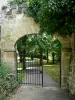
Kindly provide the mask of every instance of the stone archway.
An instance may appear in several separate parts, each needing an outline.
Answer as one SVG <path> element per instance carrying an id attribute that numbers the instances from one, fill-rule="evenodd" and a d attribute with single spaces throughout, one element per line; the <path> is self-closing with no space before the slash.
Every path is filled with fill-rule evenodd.
<path id="1" fill-rule="evenodd" d="M 16 71 L 15 62 L 15 50 L 14 46 L 16 42 L 19 38 L 24 36 L 25 35 L 34 33 L 32 34 L 36 34 L 39 33 L 39 26 L 34 22 L 33 18 L 27 16 L 22 14 L 16 14 L 16 16 L 11 19 L 7 18 L 9 17 L 4 18 L 4 21 L 1 27 L 2 27 L 1 38 L 1 53 L 2 51 L 1 56 L 2 61 L 8 64 L 9 64 L 9 65 L 11 68 L 13 73 L 17 72 Z"/>
<path id="2" fill-rule="evenodd" d="M 17 40 L 21 37 L 22 37 L 27 34 L 30 34 L 35 33 L 33 34 L 39 33 L 39 28 L 37 24 L 35 23 L 33 19 L 27 16 L 22 16 L 24 15 L 20 14 L 15 16 L 17 17 L 11 20 L 7 19 L 4 20 L 3 26 L 2 24 L 2 29 L 1 44 L 2 50 L 12 50 L 10 51 L 14 50 L 14 45 Z"/>
<path id="3" fill-rule="evenodd" d="M 12 16 L 14 17 L 12 18 L 10 18 L 7 16 L 4 17 L 4 21 L 1 27 L 2 27 L 1 32 L 2 30 L 1 35 L 1 47 L 2 57 L 2 61 L 3 61 L 10 65 L 11 68 L 14 73 L 16 72 L 15 62 L 15 58 L 14 53 L 15 55 L 15 50 L 14 46 L 16 42 L 19 38 L 25 36 L 23 35 L 31 34 L 35 34 L 37 33 L 38 35 L 39 31 L 39 25 L 36 24 L 32 18 L 22 14 L 17 14 Z M 61 60 L 61 68 L 62 70 L 61 75 L 61 79 L 62 87 L 67 88 L 67 81 L 66 83 L 65 78 L 66 80 L 68 79 L 68 75 L 69 71 L 68 72 L 69 66 L 69 60 L 71 52 L 71 39 L 67 37 L 68 38 L 63 38 L 59 36 L 58 35 L 57 39 L 58 37 L 61 42 L 63 46 L 62 45 Z"/>
<path id="4" fill-rule="evenodd" d="M 38 52 L 41 50 L 37 50 L 36 54 L 34 49 L 33 51 L 32 49 L 33 45 L 36 45 L 34 44 L 35 42 L 32 44 L 32 48 L 29 44 L 31 43 L 28 43 L 28 41 L 30 37 L 35 37 L 33 38 L 38 37 L 38 34 L 28 34 L 26 35 L 25 35 L 22 37 L 17 40 L 19 41 L 16 41 L 15 46 L 15 52 L 16 56 L 15 54 L 16 59 L 16 63 L 17 73 L 16 71 L 17 75 L 17 80 L 19 84 L 23 84 L 27 86 L 42 86 L 43 88 L 43 67 L 40 63 L 40 59 L 41 57 L 40 56 L 38 57 L 37 58 L 38 54 Z M 38 45 L 38 44 L 39 43 L 35 44 Z M 23 77 L 20 76 L 24 75 L 23 76 Z M 18 47 L 20 46 L 20 48 Z M 20 45 L 19 44 L 20 42 Z"/>

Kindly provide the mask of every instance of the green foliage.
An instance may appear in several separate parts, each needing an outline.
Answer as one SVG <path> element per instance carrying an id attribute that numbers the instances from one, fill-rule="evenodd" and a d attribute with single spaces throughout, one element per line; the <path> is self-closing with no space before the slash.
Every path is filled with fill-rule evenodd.
<path id="1" fill-rule="evenodd" d="M 17 48 L 19 52 L 22 51 L 22 40 L 19 40 L 17 43 Z"/>
<path id="2" fill-rule="evenodd" d="M 20 52 L 23 53 L 24 52 L 26 48 L 25 43 L 26 45 L 26 36 L 25 36 L 17 42 L 17 49 L 20 54 Z"/>
<path id="3" fill-rule="evenodd" d="M 29 0 L 27 12 L 27 15 L 33 17 L 36 22 L 38 22 L 38 13 L 36 12 L 39 12 L 40 8 L 40 5 L 41 7 L 39 0 Z"/>
<path id="4" fill-rule="evenodd" d="M 30 1 L 28 9 L 34 19 L 37 19 L 39 23 L 41 28 L 41 32 L 47 32 L 49 34 L 57 32 L 61 34 L 62 35 L 71 35 L 73 31 L 74 33 L 75 31 L 75 0 L 39 0 L 41 1 L 35 0 L 37 1 L 33 0 L 34 1 L 30 0 L 28 1 Z M 37 11 L 36 14 L 35 13 L 34 15 L 35 11 Z"/>
<path id="5" fill-rule="evenodd" d="M 10 5 L 17 4 L 22 4 L 22 0 L 8 0 L 8 2 Z"/>
<path id="6" fill-rule="evenodd" d="M 16 1 L 14 0 L 8 0 L 8 3 L 11 5 L 16 3 Z"/>
<path id="7" fill-rule="evenodd" d="M 6 65 L 2 63 L 0 65 L 0 100 L 3 100 L 8 94 L 9 96 L 9 92 L 10 94 L 12 90 L 15 89 L 16 85 L 17 87 L 17 82 L 14 75 L 12 74 L 10 74 L 10 70 L 7 65 Z"/>
<path id="8" fill-rule="evenodd" d="M 28 15 L 34 18 L 35 21 L 39 23 L 41 31 L 40 29 L 40 33 L 46 32 L 48 34 L 52 34 L 52 35 L 56 32 L 57 32 L 62 35 L 71 35 L 74 31 L 75 33 L 75 0 L 27 0 L 26 2 L 28 6 L 26 13 L 27 11 L 27 15 Z M 7 1 L 11 4 L 16 3 L 18 4 L 25 3 L 25 1 L 19 0 L 9 0 Z"/>
<path id="9" fill-rule="evenodd" d="M 61 43 L 58 41 L 60 40 L 58 40 L 54 37 L 50 36 L 52 35 L 48 35 L 45 33 L 43 34 L 39 35 L 41 34 L 35 35 L 36 34 L 32 35 L 27 35 L 26 38 L 24 36 L 23 39 L 26 40 L 26 43 L 22 43 L 23 40 L 22 39 L 17 42 L 17 48 L 18 52 L 22 54 L 22 52 L 19 51 L 23 51 L 25 48 L 26 50 L 26 54 L 27 53 L 31 55 L 32 54 L 34 54 L 39 55 L 40 49 L 41 47 L 43 50 L 43 54 L 46 55 L 47 53 L 47 49 L 49 53 L 55 53 L 58 57 L 58 52 L 60 52 L 61 47 Z M 24 49 L 21 48 L 24 47 Z M 24 55 L 25 52 L 23 53 Z"/>
<path id="10" fill-rule="evenodd" d="M 8 70 L 6 66 L 5 68 L 5 64 L 1 64 L 0 62 L 0 77 L 2 78 L 6 77 L 9 73 L 9 68 Z"/>

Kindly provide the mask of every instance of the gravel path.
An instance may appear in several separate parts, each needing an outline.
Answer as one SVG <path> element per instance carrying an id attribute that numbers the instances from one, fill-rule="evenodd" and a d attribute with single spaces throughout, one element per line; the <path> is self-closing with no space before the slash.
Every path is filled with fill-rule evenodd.
<path id="1" fill-rule="evenodd" d="M 54 82 L 50 76 L 48 76 L 44 71 L 43 76 L 43 83 L 44 87 L 55 87 L 59 88 L 59 86 L 55 81 Z"/>
<path id="2" fill-rule="evenodd" d="M 58 88 L 54 87 L 42 87 L 44 88 L 40 87 L 31 87 L 33 86 L 29 87 L 25 86 L 21 86 L 18 90 L 16 94 L 12 96 L 11 100 L 71 100 L 69 96 L 63 92 Z"/>
<path id="3" fill-rule="evenodd" d="M 16 94 L 12 96 L 11 100 L 71 100 L 69 96 L 65 93 L 61 91 L 57 83 L 56 83 L 48 76 L 44 73 L 44 87 L 43 88 L 38 86 L 22 86 L 17 90 Z"/>
<path id="4" fill-rule="evenodd" d="M 40 74 L 39 70 L 40 72 L 41 68 L 38 64 L 40 64 L 31 60 L 30 60 L 26 62 L 27 70 L 27 72 L 24 79 L 23 83 L 29 83 L 34 85 L 38 84 L 42 84 L 42 74 Z M 44 73 L 43 71 L 43 83 L 44 87 L 58 87 L 58 84 L 54 82 L 50 76 L 46 75 L 45 71 Z M 32 66 L 32 67 L 31 68 L 31 66 Z M 38 73 L 38 74 L 37 75 L 37 73 Z"/>
<path id="5" fill-rule="evenodd" d="M 69 96 L 65 93 L 62 91 L 61 90 L 56 82 L 53 81 L 52 78 L 47 75 L 46 74 L 44 71 L 43 77 L 44 75 L 43 79 L 43 83 L 44 87 L 38 86 L 25 86 L 25 85 L 20 87 L 17 91 L 15 95 L 12 96 L 11 100 L 71 100 Z M 35 79 L 35 78 L 39 76 L 34 77 L 36 76 L 33 74 L 28 74 L 27 78 L 28 77 L 31 77 L 31 81 L 32 83 Z"/>

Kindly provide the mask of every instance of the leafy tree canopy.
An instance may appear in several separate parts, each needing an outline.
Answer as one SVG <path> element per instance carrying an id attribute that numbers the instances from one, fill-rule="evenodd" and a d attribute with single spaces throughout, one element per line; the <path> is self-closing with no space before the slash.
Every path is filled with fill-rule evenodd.
<path id="1" fill-rule="evenodd" d="M 49 50 L 49 52 L 56 52 L 60 51 L 61 45 L 61 44 L 56 38 L 51 36 L 52 35 L 48 35 L 45 33 L 41 35 L 28 35 L 17 42 L 17 49 L 19 53 L 25 49 L 26 49 L 26 53 L 29 53 L 27 52 L 32 53 L 38 53 L 41 47 L 43 50 L 43 52 L 47 52 L 45 51 Z M 27 41 L 24 41 L 27 43 L 24 43 L 23 39 Z"/>
<path id="2" fill-rule="evenodd" d="M 49 34 L 55 34 L 53 33 L 57 32 L 62 35 L 71 35 L 74 31 L 75 33 L 75 0 L 24 0 L 26 1 L 22 0 L 7 0 L 10 2 L 15 2 L 19 4 L 25 2 L 23 3 L 27 2 L 28 7 L 27 9 L 27 13 L 28 15 L 33 17 L 35 21 L 39 23 L 41 29 L 40 31 L 41 33 L 46 32 Z"/>
<path id="3" fill-rule="evenodd" d="M 18 3 L 16 4 L 20 4 L 24 1 L 22 0 L 8 0 L 8 2 L 10 5 Z"/>
<path id="4" fill-rule="evenodd" d="M 73 31 L 74 33 L 75 31 L 75 0 L 29 0 L 28 13 L 30 15 L 39 22 L 41 28 L 41 32 L 47 32 L 49 34 L 57 32 L 61 34 L 62 35 L 68 35 L 66 34 L 71 35 Z"/>

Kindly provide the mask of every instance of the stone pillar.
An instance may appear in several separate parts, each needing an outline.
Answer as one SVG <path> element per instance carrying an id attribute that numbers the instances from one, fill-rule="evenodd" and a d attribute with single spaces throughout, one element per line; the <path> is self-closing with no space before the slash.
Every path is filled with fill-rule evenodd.
<path id="1" fill-rule="evenodd" d="M 71 51 L 72 53 L 71 48 L 68 48 L 64 47 L 66 48 L 62 48 L 61 53 L 61 88 L 64 89 L 68 89 L 68 82 L 69 72 L 70 66 L 71 60 L 70 62 L 71 56 Z"/>
<path id="2" fill-rule="evenodd" d="M 69 81 L 68 83 L 69 76 L 70 66 L 71 62 L 72 48 L 72 44 L 71 46 L 72 42 L 72 38 L 68 36 L 62 36 L 58 33 L 55 34 L 57 35 L 55 35 L 57 39 L 61 42 L 62 46 L 61 51 L 61 88 L 64 89 L 69 89 Z"/>
<path id="3" fill-rule="evenodd" d="M 15 55 L 15 51 L 3 51 L 2 54 L 2 62 L 5 63 L 5 64 L 10 71 L 10 73 L 17 75 L 16 74 L 16 70 L 17 68 L 15 63 L 16 61 Z"/>
<path id="4" fill-rule="evenodd" d="M 75 33 L 72 33 L 72 58 L 71 62 L 70 69 L 69 82 L 68 80 L 69 85 L 69 89 L 71 93 L 71 94 L 75 95 Z"/>

